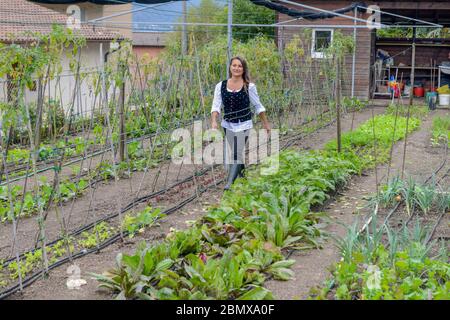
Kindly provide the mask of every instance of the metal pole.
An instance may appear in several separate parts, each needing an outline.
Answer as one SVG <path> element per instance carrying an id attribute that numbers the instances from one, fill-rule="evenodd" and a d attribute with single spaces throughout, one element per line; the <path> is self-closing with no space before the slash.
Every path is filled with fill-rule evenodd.
<path id="1" fill-rule="evenodd" d="M 125 123 L 125 113 L 124 109 L 125 101 L 125 66 L 124 62 L 120 62 L 120 71 L 122 75 L 122 82 L 120 87 L 119 100 L 119 129 L 120 133 L 119 142 L 119 162 L 125 161 L 126 136 Z"/>
<path id="2" fill-rule="evenodd" d="M 356 57 L 356 42 L 357 44 L 356 37 L 356 31 L 357 33 L 356 24 L 357 12 L 357 8 L 355 8 L 354 13 L 355 17 L 354 24 L 353 36 L 354 42 L 354 50 L 352 60 L 352 76 L 351 91 L 351 95 L 352 99 L 354 97 L 355 85 L 355 75 Z"/>
<path id="3" fill-rule="evenodd" d="M 139 25 L 148 26 L 146 25 L 155 26 L 175 26 L 184 24 L 188 26 L 193 26 L 224 27 L 228 26 L 228 23 L 213 23 L 191 22 L 184 23 L 182 22 L 143 22 Z M 328 29 L 332 28 L 349 29 L 353 29 L 356 27 L 352 25 L 336 24 L 327 25 L 321 24 L 310 24 L 290 25 L 282 25 L 287 28 L 295 28 L 308 29 L 315 28 Z M 93 23 L 83 23 L 83 25 L 92 26 L 108 26 L 112 27 L 123 26 L 127 26 L 132 27 L 132 23 L 126 22 L 100 22 Z M 262 27 L 273 28 L 279 26 L 279 24 L 258 24 L 254 23 L 250 24 L 242 23 L 238 23 L 234 24 L 231 24 L 231 26 L 236 27 Z M 397 28 L 409 28 L 413 27 L 420 28 L 429 28 L 429 27 L 414 25 L 402 25 Z M 356 28 L 361 29 L 367 29 L 367 25 L 357 25 Z M 24 25 L 31 24 L 29 23 L 23 22 Z M 352 16 L 351 19 L 355 19 Z"/>
<path id="4" fill-rule="evenodd" d="M 409 104 L 411 106 L 413 103 L 414 83 L 415 79 L 415 67 L 416 47 L 416 42 L 415 44 L 416 38 L 416 29 L 414 26 L 413 30 L 413 34 L 412 53 L 412 63 L 410 79 L 411 80 L 411 84 Z"/>
<path id="5" fill-rule="evenodd" d="M 103 49 L 103 43 L 100 43 L 99 54 L 100 52 L 100 59 L 101 71 L 102 91 L 102 101 L 101 106 L 102 104 L 101 113 L 102 115 L 103 113 L 106 108 L 106 101 L 105 97 L 106 93 L 105 72 L 105 65 Z"/>
<path id="6" fill-rule="evenodd" d="M 360 22 L 364 23 L 365 26 L 367 22 L 367 20 L 356 18 L 354 18 L 345 14 L 338 13 L 334 11 L 331 10 L 327 10 L 312 6 L 307 5 L 300 3 L 295 2 L 286 0 L 278 0 L 279 2 L 288 4 L 312 10 L 319 11 L 319 12 L 332 14 L 338 17 L 342 17 L 343 18 L 352 20 L 354 19 Z M 380 26 L 381 27 L 386 26 L 384 25 L 379 23 L 375 23 L 376 26 Z"/>
<path id="7" fill-rule="evenodd" d="M 338 58 L 335 60 L 337 61 L 336 72 L 336 83 L 335 87 L 336 93 L 335 92 L 336 106 L 336 110 L 337 130 L 337 150 L 339 154 L 341 151 L 341 122 L 340 109 L 341 99 L 340 95 L 341 85 L 340 80 L 341 82 L 340 69 L 340 59 Z"/>
<path id="8" fill-rule="evenodd" d="M 227 57 L 229 59 L 227 59 L 229 62 L 232 56 L 232 14 L 233 4 L 233 0 L 228 0 L 228 23 L 227 27 L 228 33 L 228 38 Z M 227 65 L 227 78 L 231 77 L 230 76 L 229 73 L 229 69 Z"/>
<path id="9" fill-rule="evenodd" d="M 187 45 L 188 41 L 187 34 L 187 29 L 186 25 L 187 21 L 187 8 L 186 1 L 182 1 L 183 17 L 183 22 L 184 24 L 182 26 L 182 54 L 185 55 L 187 54 Z"/>

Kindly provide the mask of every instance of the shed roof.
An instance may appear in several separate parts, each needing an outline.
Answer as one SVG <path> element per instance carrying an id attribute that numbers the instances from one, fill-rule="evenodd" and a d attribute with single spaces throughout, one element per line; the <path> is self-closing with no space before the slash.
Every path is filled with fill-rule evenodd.
<path id="1" fill-rule="evenodd" d="M 442 25 L 445 27 L 450 27 L 450 1 L 446 0 L 436 0 L 432 1 L 422 0 L 367 0 L 363 2 L 367 5 L 378 5 L 383 12 L 387 12 L 381 14 L 381 21 L 383 24 L 396 25 L 409 25 L 414 24 L 413 20 L 403 18 L 387 14 L 385 13 L 390 13 L 411 18 Z M 329 10 L 333 10 L 344 7 L 356 2 L 355 0 L 291 0 L 291 1 L 319 8 L 325 8 Z M 286 6 L 295 8 L 300 11 L 307 10 L 295 5 L 286 5 Z"/>

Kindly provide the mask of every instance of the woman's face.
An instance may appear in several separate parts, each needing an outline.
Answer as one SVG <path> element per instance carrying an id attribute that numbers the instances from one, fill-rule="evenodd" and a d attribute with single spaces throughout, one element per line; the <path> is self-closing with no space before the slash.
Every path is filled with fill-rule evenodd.
<path id="1" fill-rule="evenodd" d="M 230 68 L 231 74 L 232 76 L 237 77 L 241 77 L 243 74 L 244 69 L 243 68 L 242 63 L 237 59 L 233 59 L 235 60 L 232 60 Z"/>

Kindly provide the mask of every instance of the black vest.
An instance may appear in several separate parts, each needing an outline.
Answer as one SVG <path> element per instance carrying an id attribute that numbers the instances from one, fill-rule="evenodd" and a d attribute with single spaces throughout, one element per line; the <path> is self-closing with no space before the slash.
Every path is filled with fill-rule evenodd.
<path id="1" fill-rule="evenodd" d="M 227 80 L 222 82 L 221 91 L 222 102 L 224 106 L 224 119 L 229 122 L 236 123 L 251 120 L 252 116 L 250 106 L 250 102 L 249 93 L 243 88 L 238 92 L 229 92 L 227 89 Z"/>

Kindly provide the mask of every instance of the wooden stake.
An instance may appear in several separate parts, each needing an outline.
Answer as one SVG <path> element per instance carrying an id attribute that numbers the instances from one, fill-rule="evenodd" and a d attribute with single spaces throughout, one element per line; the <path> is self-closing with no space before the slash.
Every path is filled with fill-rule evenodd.
<path id="1" fill-rule="evenodd" d="M 410 75 L 411 83 L 411 89 L 409 103 L 410 107 L 413 103 L 414 86 L 415 76 L 415 68 L 416 48 L 415 40 L 416 36 L 416 29 L 414 26 L 413 30 L 413 34 L 412 53 L 412 60 L 411 77 Z"/>
<path id="2" fill-rule="evenodd" d="M 337 150 L 340 154 L 341 150 L 341 132 L 340 111 L 340 71 L 339 58 L 337 59 L 336 74 L 336 83 L 335 90 L 336 106 L 336 110 L 337 130 Z"/>
<path id="3" fill-rule="evenodd" d="M 125 65 L 121 61 L 120 67 L 120 71 L 122 75 L 122 81 L 120 89 L 119 98 L 119 135 L 120 133 L 119 140 L 119 162 L 123 162 L 125 159 L 125 153 L 126 144 L 125 142 L 126 140 L 125 123 L 124 107 L 125 103 Z"/>

